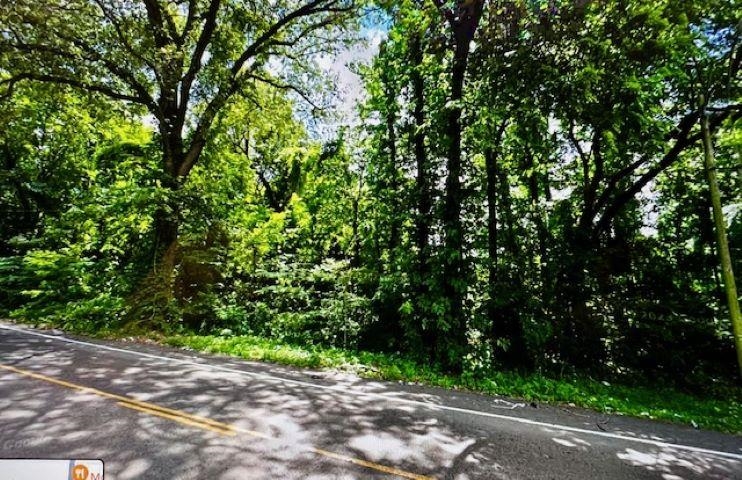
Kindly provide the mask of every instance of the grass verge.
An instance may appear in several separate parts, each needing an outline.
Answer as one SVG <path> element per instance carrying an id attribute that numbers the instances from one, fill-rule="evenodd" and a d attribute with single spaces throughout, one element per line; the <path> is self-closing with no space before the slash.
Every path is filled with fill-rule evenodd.
<path id="1" fill-rule="evenodd" d="M 331 348 L 293 346 L 273 340 L 249 336 L 222 337 L 216 336 L 177 335 L 161 338 L 161 342 L 171 346 L 191 349 L 204 352 L 224 354 L 250 360 L 263 361 L 301 367 L 335 369 L 354 373 L 365 378 L 410 382 L 447 388 L 455 388 L 520 398 L 536 402 L 571 404 L 603 412 L 686 424 L 729 433 L 742 434 L 742 388 L 729 399 L 702 398 L 668 388 L 654 388 L 614 384 L 584 377 L 548 378 L 538 374 L 524 375 L 511 372 L 494 372 L 482 378 L 464 374 L 457 376 L 443 374 L 404 357 L 370 352 L 356 352 Z"/>

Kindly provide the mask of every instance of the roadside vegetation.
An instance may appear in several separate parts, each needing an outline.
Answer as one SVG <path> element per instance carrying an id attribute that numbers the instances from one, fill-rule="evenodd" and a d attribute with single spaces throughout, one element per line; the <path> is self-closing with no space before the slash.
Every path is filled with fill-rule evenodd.
<path id="1" fill-rule="evenodd" d="M 622 415 L 681 424 L 728 433 L 742 435 L 742 388 L 732 385 L 711 386 L 701 394 L 682 391 L 672 385 L 655 383 L 637 384 L 636 378 L 614 376 L 607 380 L 576 373 L 559 375 L 496 370 L 474 374 L 468 372 L 456 375 L 445 372 L 398 353 L 382 353 L 316 346 L 302 346 L 254 336 L 236 336 L 224 331 L 221 335 L 155 334 L 122 330 L 78 331 L 69 332 L 115 340 L 153 341 L 163 345 L 195 351 L 237 357 L 242 359 L 304 368 L 344 372 L 363 378 L 408 383 L 510 397 L 516 401 L 523 400 L 528 404 L 527 408 L 537 408 L 540 403 L 569 407 L 583 407 L 608 414 Z M 604 428 L 609 428 L 610 419 L 606 416 Z"/>
<path id="2" fill-rule="evenodd" d="M 525 1 L 184 0 L 15 2 L 0 2 L 0 263 L 0 316 L 92 335 L 135 334 L 179 346 L 301 366 L 345 369 L 363 376 L 469 389 L 740 432 L 742 392 L 742 329 L 733 274 L 742 271 L 742 28 L 735 2 L 729 0 Z M 355 67 L 364 92 L 350 118 L 343 118 L 327 63 L 360 48 L 371 48 L 371 60 Z"/>
<path id="3" fill-rule="evenodd" d="M 671 387 L 654 384 L 640 385 L 629 385 L 577 375 L 558 377 L 549 377 L 533 373 L 528 374 L 498 371 L 456 375 L 447 374 L 398 355 L 367 352 L 356 352 L 331 348 L 310 348 L 290 345 L 257 337 L 243 336 L 230 337 L 177 335 L 166 337 L 160 340 L 167 345 L 192 349 L 198 351 L 228 355 L 256 361 L 263 361 L 300 367 L 339 370 L 352 373 L 364 378 L 408 382 L 440 387 L 462 389 L 511 397 L 529 402 L 542 402 L 583 407 L 602 412 L 673 422 L 742 435 L 742 389 L 733 387 L 718 390 L 704 397 L 685 393 Z M 633 381 L 625 378 L 615 380 L 619 382 Z"/>

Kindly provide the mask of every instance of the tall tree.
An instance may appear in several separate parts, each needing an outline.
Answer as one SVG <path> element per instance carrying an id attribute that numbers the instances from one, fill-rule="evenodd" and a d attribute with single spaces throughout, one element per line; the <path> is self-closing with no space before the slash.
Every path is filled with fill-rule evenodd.
<path id="1" fill-rule="evenodd" d="M 439 350 L 440 360 L 443 364 L 455 366 L 461 361 L 461 356 L 466 343 L 466 324 L 463 307 L 463 302 L 467 284 L 466 273 L 464 228 L 461 216 L 464 193 L 462 186 L 463 167 L 462 162 L 462 129 L 461 120 L 463 109 L 464 86 L 471 45 L 480 22 L 485 0 L 475 0 L 459 1 L 453 6 L 441 0 L 435 2 L 449 26 L 453 51 L 450 74 L 450 88 L 445 134 L 447 149 L 446 167 L 447 171 L 443 215 L 444 242 L 443 263 L 443 289 L 447 304 L 446 314 L 443 323 L 447 332 L 445 346 Z"/>
<path id="2" fill-rule="evenodd" d="M 428 317 L 427 301 L 430 290 L 430 256 L 430 235 L 433 222 L 432 213 L 433 202 L 431 188 L 431 171 L 426 144 L 426 100 L 424 70 L 425 61 L 424 44 L 427 25 L 423 22 L 423 26 L 411 32 L 409 40 L 409 60 L 411 64 L 410 77 L 412 100 L 412 138 L 415 170 L 416 174 L 415 183 L 416 203 L 415 230 L 414 235 L 417 254 L 414 279 L 419 328 L 423 341 L 429 349 L 435 349 L 437 341 L 437 326 Z"/>
<path id="3" fill-rule="evenodd" d="M 173 190 L 180 188 L 200 158 L 216 117 L 237 94 L 248 94 L 254 82 L 264 83 L 308 97 L 289 68 L 275 67 L 286 62 L 299 68 L 307 64 L 304 60 L 307 56 L 327 49 L 356 7 L 352 0 L 290 0 L 247 2 L 224 0 L 112 0 L 53 0 L 41 3 L 34 0 L 19 0 L 0 4 L 0 61 L 3 71 L 0 82 L 9 96 L 17 83 L 26 81 L 56 83 L 102 94 L 111 98 L 144 106 L 157 121 L 162 157 L 162 182 Z M 177 240 L 179 218 L 177 201 L 161 209 L 156 228 L 160 250 L 165 250 Z"/>

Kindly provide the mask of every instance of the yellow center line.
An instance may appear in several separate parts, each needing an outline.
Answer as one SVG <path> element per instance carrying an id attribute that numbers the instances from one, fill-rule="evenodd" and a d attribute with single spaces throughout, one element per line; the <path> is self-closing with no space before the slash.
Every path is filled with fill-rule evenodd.
<path id="1" fill-rule="evenodd" d="M 233 436 L 237 433 L 242 433 L 255 437 L 265 439 L 271 438 L 268 434 L 242 428 L 185 412 L 171 409 L 146 402 L 73 383 L 7 365 L 0 364 L 0 368 L 17 374 L 33 378 L 82 392 L 91 394 L 116 401 L 118 405 L 129 409 L 178 422 L 190 426 L 214 432 L 223 435 Z M 329 458 L 350 463 L 391 475 L 414 480 L 433 480 L 433 477 L 416 474 L 381 464 L 317 448 L 308 448 L 307 451 Z"/>
<path id="2" fill-rule="evenodd" d="M 120 406 L 159 417 L 168 419 L 187 425 L 208 430 L 224 435 L 232 436 L 236 435 L 236 431 L 228 425 L 225 425 L 225 428 L 218 428 L 214 426 L 189 420 L 185 418 L 169 414 L 162 413 L 152 409 L 148 409 L 137 405 L 124 402 L 117 402 Z"/>
<path id="3" fill-rule="evenodd" d="M 131 407 L 135 406 L 148 411 L 154 415 L 157 414 L 166 418 L 165 415 L 169 415 L 174 418 L 188 420 L 190 425 L 195 424 L 211 426 L 225 430 L 233 430 L 231 426 L 226 424 L 203 417 L 141 401 L 132 398 L 114 394 L 93 388 L 80 385 L 64 381 L 59 379 L 20 369 L 10 366 L 0 364 L 0 368 L 22 375 L 30 377 L 82 392 L 91 394 L 105 398 L 116 400 L 125 406 Z"/>

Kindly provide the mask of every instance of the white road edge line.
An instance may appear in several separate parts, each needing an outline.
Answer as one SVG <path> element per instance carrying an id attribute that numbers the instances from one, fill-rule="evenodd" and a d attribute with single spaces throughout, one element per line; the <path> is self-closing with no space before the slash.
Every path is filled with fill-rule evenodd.
<path id="1" fill-rule="evenodd" d="M 376 393 L 359 391 L 337 386 L 320 385 L 298 380 L 289 379 L 261 373 L 252 372 L 176 358 L 162 356 L 99 344 L 81 341 L 57 335 L 49 335 L 0 324 L 0 329 L 56 340 L 68 343 L 88 346 L 103 350 L 113 351 L 168 362 L 239 374 L 274 381 L 318 389 L 328 390 L 340 393 L 368 397 L 386 401 L 418 406 L 434 410 L 442 410 L 493 418 L 557 430 L 603 437 L 656 446 L 660 447 L 714 455 L 742 461 L 742 454 L 671 443 L 601 431 L 595 431 L 523 418 L 481 411 L 448 406 L 390 396 Z"/>

